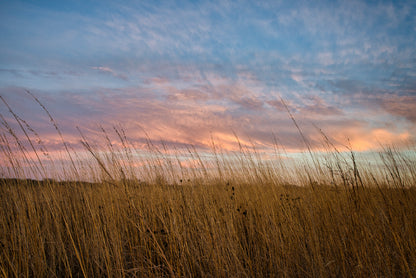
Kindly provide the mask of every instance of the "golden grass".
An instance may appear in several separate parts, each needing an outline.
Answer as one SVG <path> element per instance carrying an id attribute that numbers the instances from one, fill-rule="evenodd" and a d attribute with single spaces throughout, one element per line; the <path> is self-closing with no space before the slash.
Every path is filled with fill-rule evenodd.
<path id="1" fill-rule="evenodd" d="M 91 184 L 62 182 L 29 183 L 4 180 L 0 190 L 0 238 L 2 249 L 0 260 L 1 273 L 5 276 L 129 276 L 150 277 L 173 276 L 254 277 L 277 276 L 340 276 L 347 277 L 414 276 L 416 272 L 416 188 L 401 189 L 393 188 L 359 188 L 355 191 L 324 186 L 301 187 L 266 184 L 229 183 L 221 181 L 207 185 L 197 184 L 176 186 L 144 183 L 111 185 L 104 183 Z"/>
<path id="2" fill-rule="evenodd" d="M 92 145 L 80 131 L 83 144 L 91 157 L 89 164 L 77 163 L 75 153 L 70 158 L 62 181 L 47 179 L 41 181 L 26 179 L 31 175 L 48 176 L 47 168 L 43 166 L 39 155 L 29 156 L 31 150 L 37 152 L 37 144 L 25 142 L 2 116 L 1 153 L 4 163 L 1 170 L 18 179 L 0 179 L 0 276 L 7 277 L 234 277 L 416 277 L 416 176 L 414 150 L 409 155 L 388 147 L 381 152 L 377 162 L 382 166 L 373 167 L 359 161 L 352 150 L 346 154 L 338 151 L 324 135 L 322 140 L 328 147 L 327 156 L 315 156 L 311 150 L 305 155 L 312 156 L 308 162 L 289 167 L 284 160 L 263 161 L 258 152 L 242 147 L 237 155 L 224 154 L 214 146 L 209 162 L 193 148 L 183 151 L 194 163 L 192 167 L 184 167 L 180 159 L 181 151 L 169 156 L 166 146 L 157 147 L 148 141 L 150 153 L 139 158 L 121 130 L 115 130 L 122 147 L 116 148 L 103 129 L 103 137 L 106 150 Z M 37 135 L 10 109 L 28 141 Z M 85 172 L 93 182 L 81 181 Z M 133 167 L 137 159 L 140 165 L 139 169 Z M 65 151 L 69 154 L 69 145 L 65 144 Z"/>

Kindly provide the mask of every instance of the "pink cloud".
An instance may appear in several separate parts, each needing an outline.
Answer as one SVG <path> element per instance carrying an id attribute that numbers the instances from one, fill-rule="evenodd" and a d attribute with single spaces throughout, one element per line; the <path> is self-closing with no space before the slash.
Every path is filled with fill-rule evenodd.
<path id="1" fill-rule="evenodd" d="M 409 95 L 407 96 L 389 96 L 385 98 L 382 99 L 382 107 L 391 114 L 406 118 L 407 119 L 413 123 L 416 123 L 416 96 Z"/>
<path id="2" fill-rule="evenodd" d="M 180 80 L 172 81 L 166 78 L 151 79 L 143 86 L 110 90 L 98 89 L 92 92 L 72 93 L 68 92 L 57 95 L 43 92 L 37 92 L 38 97 L 47 106 L 62 130 L 65 138 L 75 149 L 82 149 L 80 142 L 80 135 L 75 127 L 79 126 L 89 139 L 99 144 L 103 142 L 104 135 L 100 130 L 100 124 L 112 135 L 112 141 L 115 145 L 119 140 L 113 131 L 113 126 L 120 126 L 125 130 L 129 140 L 138 148 L 145 147 L 147 135 L 154 142 L 164 141 L 169 144 L 184 145 L 190 144 L 202 148 L 209 148 L 212 138 L 221 142 L 225 149 L 239 149 L 234 133 L 239 136 L 244 145 L 250 146 L 254 144 L 265 149 L 274 147 L 273 134 L 278 136 L 283 146 L 290 150 L 299 150 L 305 147 L 299 134 L 277 93 L 265 95 L 242 82 L 214 75 L 207 78 L 211 81 L 209 86 L 199 79 L 186 85 Z M 398 142 L 402 140 L 411 140 L 414 136 L 411 132 L 384 126 L 372 127 L 369 122 L 373 117 L 358 117 L 326 101 L 319 96 L 288 100 L 286 104 L 313 147 L 321 147 L 322 139 L 313 124 L 324 130 L 339 145 L 345 144 L 347 138 L 360 150 L 376 147 L 375 138 L 381 142 Z M 35 129 L 39 129 L 39 133 L 51 150 L 59 150 L 62 145 L 54 129 L 41 109 L 23 92 L 5 93 L 22 118 L 28 118 Z M 413 98 L 397 99 L 384 102 L 393 114 L 412 119 L 412 104 Z M 109 71 L 112 69 L 102 68 L 101 71 Z M 405 106 L 400 106 L 400 102 L 406 102 Z M 7 114 L 3 107 L 0 111 Z M 363 115 L 370 112 L 364 110 Z"/>

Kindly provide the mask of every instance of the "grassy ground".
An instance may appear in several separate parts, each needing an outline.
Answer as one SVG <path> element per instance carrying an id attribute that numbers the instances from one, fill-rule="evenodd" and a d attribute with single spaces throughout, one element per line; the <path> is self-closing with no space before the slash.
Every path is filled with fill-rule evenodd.
<path id="1" fill-rule="evenodd" d="M 47 181 L 41 183 L 9 180 L 2 180 L 0 191 L 0 242 L 2 249 L 0 257 L 0 272 L 4 277 L 15 276 L 51 277 L 56 276 L 118 276 L 159 277 L 164 276 L 191 277 L 259 277 L 284 276 L 321 277 L 325 276 L 362 277 L 411 277 L 416 275 L 416 188 L 346 188 L 338 189 L 328 186 L 300 187 L 269 183 L 253 183 L 216 181 L 206 184 L 171 185 L 121 181 L 116 184 L 100 183 L 62 183 Z"/>

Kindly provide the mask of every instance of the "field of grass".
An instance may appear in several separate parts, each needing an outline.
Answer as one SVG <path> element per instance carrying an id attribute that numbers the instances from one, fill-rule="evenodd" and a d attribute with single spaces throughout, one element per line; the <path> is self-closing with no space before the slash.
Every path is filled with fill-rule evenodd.
<path id="1" fill-rule="evenodd" d="M 2 180 L 0 191 L 0 243 L 2 248 L 0 260 L 1 273 L 4 277 L 33 276 L 130 276 L 147 277 L 176 276 L 243 277 L 297 276 L 308 277 L 336 276 L 377 277 L 411 277 L 416 275 L 416 188 L 363 188 L 347 189 L 321 185 L 300 187 L 269 182 L 255 183 L 216 181 L 206 184 L 171 185 L 160 183 L 120 182 L 116 184 L 68 182 L 36 182 L 9 180 Z"/>
<path id="2" fill-rule="evenodd" d="M 1 150 L 1 171 L 11 177 L 0 179 L 0 277 L 9 277 L 277 277 L 416 277 L 416 162 L 413 149 L 406 153 L 387 147 L 379 153 L 374 167 L 359 159 L 353 151 L 342 153 L 323 135 L 323 142 L 328 148 L 325 157 L 306 152 L 307 160 L 289 167 L 284 158 L 265 162 L 256 150 L 241 147 L 239 154 L 227 154 L 213 147 L 211 160 L 205 160 L 201 153 L 192 148 L 169 155 L 165 146 L 155 146 L 149 141 L 149 154 L 139 157 L 120 130 L 115 130 L 120 142 L 119 147 L 115 146 L 103 129 L 103 145 L 107 146 L 104 151 L 91 143 L 80 133 L 86 151 L 90 156 L 89 163 L 80 163 L 67 145 L 56 123 L 51 119 L 61 138 L 68 157 L 67 164 L 53 168 L 42 165 L 41 152 L 44 147 L 36 143 L 37 134 L 11 110 L 20 129 L 21 136 L 2 117 Z M 45 179 L 50 168 L 60 173 L 59 179 Z M 185 152 L 193 164 L 185 166 L 181 157 Z M 28 178 L 38 175 L 36 180 Z"/>

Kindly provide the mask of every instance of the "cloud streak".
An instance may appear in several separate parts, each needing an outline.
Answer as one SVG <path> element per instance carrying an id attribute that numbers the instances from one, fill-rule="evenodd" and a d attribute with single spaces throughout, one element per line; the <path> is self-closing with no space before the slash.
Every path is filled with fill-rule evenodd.
<path id="1" fill-rule="evenodd" d="M 128 80 L 127 76 L 123 74 L 119 74 L 115 72 L 115 71 L 108 67 L 104 67 L 101 66 L 97 67 L 91 67 L 92 69 L 97 70 L 104 73 L 108 73 L 117 78 L 124 80 Z"/>

